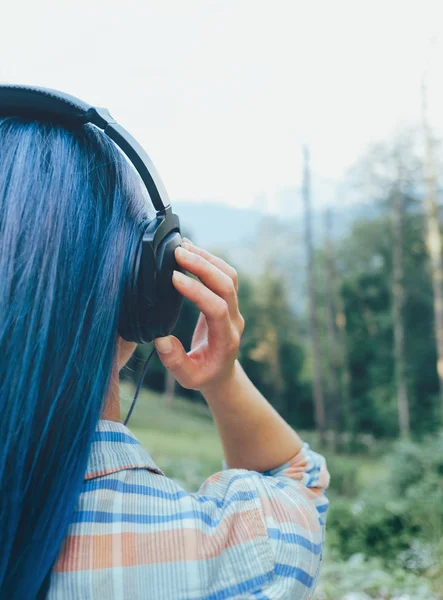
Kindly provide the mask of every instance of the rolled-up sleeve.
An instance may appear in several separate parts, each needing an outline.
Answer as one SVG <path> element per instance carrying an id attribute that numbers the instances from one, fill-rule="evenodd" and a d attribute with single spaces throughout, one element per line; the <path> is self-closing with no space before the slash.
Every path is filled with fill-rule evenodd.
<path id="1" fill-rule="evenodd" d="M 226 573 L 232 573 L 231 585 L 218 586 L 215 581 L 207 582 L 212 589 L 225 590 L 227 595 L 214 596 L 214 599 L 240 597 L 240 591 L 252 593 L 251 597 L 264 598 L 293 598 L 299 600 L 311 598 L 317 583 L 322 557 L 328 501 L 325 491 L 329 483 L 329 476 L 324 458 L 304 444 L 299 453 L 292 459 L 280 467 L 264 473 L 235 469 L 227 469 L 210 477 L 195 496 L 199 502 L 206 499 L 216 503 L 220 526 L 225 532 L 223 543 L 226 547 L 226 552 L 218 551 L 219 564 L 218 573 L 226 581 Z M 240 586 L 236 597 L 235 585 Z"/>

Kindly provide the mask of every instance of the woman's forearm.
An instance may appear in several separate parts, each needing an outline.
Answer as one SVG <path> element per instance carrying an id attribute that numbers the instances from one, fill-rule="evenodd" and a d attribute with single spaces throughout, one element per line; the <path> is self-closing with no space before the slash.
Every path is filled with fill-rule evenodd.
<path id="1" fill-rule="evenodd" d="M 251 382 L 237 360 L 231 377 L 216 385 L 201 391 L 211 409 L 222 441 L 226 462 L 230 468 L 242 468 L 263 472 L 280 466 L 295 456 L 302 447 L 302 440 L 275 410 Z"/>

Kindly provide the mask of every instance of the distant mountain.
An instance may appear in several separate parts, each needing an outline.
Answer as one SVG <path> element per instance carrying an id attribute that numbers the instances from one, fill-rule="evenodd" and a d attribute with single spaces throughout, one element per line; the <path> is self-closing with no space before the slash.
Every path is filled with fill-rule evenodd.
<path id="1" fill-rule="evenodd" d="M 267 221 L 280 222 L 293 230 L 295 236 L 300 239 L 303 235 L 303 215 L 289 217 L 267 214 L 255 209 L 239 209 L 226 205 L 210 203 L 200 203 L 175 201 L 174 208 L 180 216 L 185 235 L 194 239 L 196 243 L 209 249 L 213 248 L 226 249 L 253 244 L 254 237 Z M 377 211 L 374 207 L 360 204 L 350 206 L 333 208 L 333 228 L 334 237 L 338 240 L 348 233 L 355 221 L 376 217 Z M 324 233 L 324 212 L 313 210 L 313 225 L 315 241 L 320 242 Z"/>
<path id="2" fill-rule="evenodd" d="M 237 209 L 226 205 L 209 203 L 175 202 L 173 207 L 179 215 L 185 235 L 192 238 L 197 244 L 207 248 L 228 248 L 252 237 L 258 229 L 260 223 L 263 218 L 264 214 L 257 210 L 251 209 Z"/>

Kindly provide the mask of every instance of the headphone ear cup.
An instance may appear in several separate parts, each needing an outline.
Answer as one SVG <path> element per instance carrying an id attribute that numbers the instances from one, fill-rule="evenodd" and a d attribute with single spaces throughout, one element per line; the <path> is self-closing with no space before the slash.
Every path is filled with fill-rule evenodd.
<path id="1" fill-rule="evenodd" d="M 174 287 L 172 281 L 173 270 L 184 272 L 177 263 L 175 257 L 175 249 L 181 244 L 180 225 L 178 216 L 174 214 L 169 205 L 162 214 L 158 213 L 156 218 L 142 225 L 144 230 L 133 263 L 132 272 L 130 276 L 124 298 L 119 327 L 119 333 L 125 340 L 140 343 L 147 343 L 158 337 L 162 337 L 170 334 L 175 326 L 180 314 L 183 303 L 183 297 Z"/>
<path id="2" fill-rule="evenodd" d="M 156 229 L 150 234 L 145 234 L 140 244 L 135 258 L 133 271 L 125 294 L 119 326 L 119 333 L 124 340 L 140 343 L 147 343 L 158 337 L 169 335 L 175 327 L 180 314 L 183 303 L 183 296 L 173 287 L 172 278 L 174 270 L 184 271 L 177 263 L 174 254 L 175 250 L 182 242 L 179 231 L 172 231 L 163 238 L 154 255 L 154 240 Z"/>
<path id="3" fill-rule="evenodd" d="M 173 271 L 176 270 L 185 273 L 184 269 L 179 266 L 175 258 L 175 249 L 181 245 L 182 238 L 179 232 L 172 232 L 165 237 L 161 243 L 157 251 L 157 269 L 155 286 L 157 306 L 155 307 L 157 314 L 157 319 L 151 333 L 152 338 L 169 335 L 173 330 L 179 318 L 183 303 L 184 298 L 176 289 L 172 282 Z"/>
<path id="4" fill-rule="evenodd" d="M 153 295 L 155 291 L 155 279 L 156 267 L 152 244 L 152 238 L 147 240 L 143 237 L 138 245 L 124 294 L 119 323 L 119 334 L 124 340 L 132 342 L 141 343 L 145 341 L 143 332 L 147 329 L 149 320 L 154 317 L 152 310 L 155 304 L 155 299 Z"/>

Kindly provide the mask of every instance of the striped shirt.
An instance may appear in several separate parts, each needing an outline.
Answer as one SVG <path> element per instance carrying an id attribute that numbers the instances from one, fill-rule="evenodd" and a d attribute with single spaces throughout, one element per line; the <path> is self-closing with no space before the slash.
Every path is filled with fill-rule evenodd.
<path id="1" fill-rule="evenodd" d="M 324 491 L 329 479 L 324 459 L 305 444 L 297 456 L 281 467 L 265 473 L 236 469 L 227 469 L 209 477 L 197 493 L 189 493 L 163 474 L 132 433 L 123 424 L 101 420 L 98 425 L 93 441 L 86 475 L 74 516 L 51 580 L 48 599 L 80 600 L 223 600 L 233 598 L 262 600 L 291 599 L 308 600 L 312 597 L 318 578 L 324 540 L 325 521 L 328 504 Z"/>

